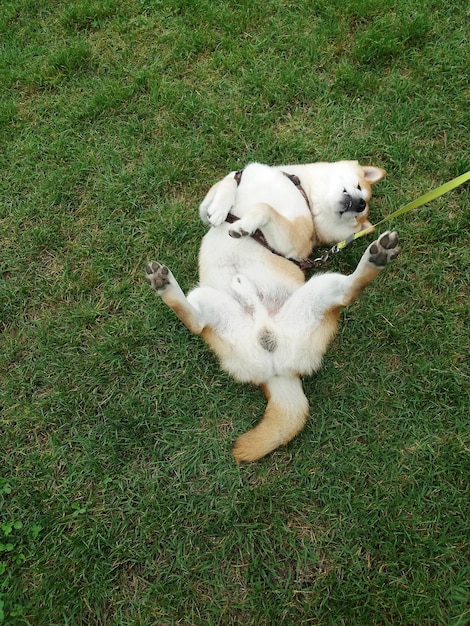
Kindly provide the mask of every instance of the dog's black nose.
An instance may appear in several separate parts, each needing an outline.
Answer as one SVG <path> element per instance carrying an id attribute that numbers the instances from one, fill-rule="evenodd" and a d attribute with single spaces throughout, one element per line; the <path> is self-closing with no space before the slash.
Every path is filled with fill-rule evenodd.
<path id="1" fill-rule="evenodd" d="M 343 194 L 342 205 L 342 212 L 346 212 L 349 211 L 359 213 L 363 211 L 366 207 L 366 201 L 362 198 L 354 198 L 347 194 Z"/>

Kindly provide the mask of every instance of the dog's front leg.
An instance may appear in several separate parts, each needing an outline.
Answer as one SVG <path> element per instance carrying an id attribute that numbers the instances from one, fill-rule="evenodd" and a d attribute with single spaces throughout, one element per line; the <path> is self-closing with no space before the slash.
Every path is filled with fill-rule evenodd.
<path id="1" fill-rule="evenodd" d="M 237 183 L 232 173 L 226 177 L 214 185 L 213 185 L 200 205 L 199 210 L 200 217 L 203 222 L 214 227 L 220 226 L 226 219 L 230 211 L 234 204 L 237 190 Z"/>
<path id="2" fill-rule="evenodd" d="M 203 325 L 199 311 L 189 303 L 178 283 L 171 272 L 167 267 L 152 260 L 146 267 L 146 279 L 150 286 L 157 291 L 163 300 L 174 312 L 177 316 L 187 327 L 192 332 L 200 335 L 203 329 Z"/>
<path id="3" fill-rule="evenodd" d="M 245 213 L 241 219 L 232 224 L 229 230 L 229 235 L 234 238 L 238 238 L 254 234 L 259 228 L 263 233 L 269 245 L 280 254 L 289 258 L 303 258 L 309 255 L 312 248 L 312 225 L 310 217 L 297 217 L 291 220 L 280 214 L 270 205 L 266 203 L 259 203 Z"/>
<path id="4" fill-rule="evenodd" d="M 244 215 L 231 226 L 229 230 L 229 235 L 234 238 L 247 237 L 245 236 L 252 235 L 257 230 L 267 225 L 270 220 L 274 210 L 271 206 L 265 203 L 259 203 L 247 211 L 243 211 Z"/>

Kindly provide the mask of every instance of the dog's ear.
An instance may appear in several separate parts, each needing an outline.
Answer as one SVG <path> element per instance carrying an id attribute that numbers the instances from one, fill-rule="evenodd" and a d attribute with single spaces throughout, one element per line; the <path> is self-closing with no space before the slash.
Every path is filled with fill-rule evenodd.
<path id="1" fill-rule="evenodd" d="M 366 181 L 370 183 L 371 185 L 376 183 L 384 178 L 386 174 L 385 170 L 381 168 L 373 166 L 361 166 L 365 177 Z"/>

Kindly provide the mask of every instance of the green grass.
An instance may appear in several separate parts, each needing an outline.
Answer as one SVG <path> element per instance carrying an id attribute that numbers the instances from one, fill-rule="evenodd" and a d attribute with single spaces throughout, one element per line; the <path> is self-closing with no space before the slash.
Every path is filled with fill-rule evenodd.
<path id="1" fill-rule="evenodd" d="M 151 293 L 142 277 L 145 261 L 157 257 L 170 265 L 185 290 L 197 281 L 197 248 L 204 231 L 196 209 L 211 183 L 251 160 L 274 163 L 354 158 L 386 168 L 389 176 L 377 187 L 371 212 L 374 220 L 470 168 L 468 153 L 468 11 L 464 3 L 424 0 L 342 0 L 234 2 L 223 0 L 85 0 L 70 2 L 3 0 L 0 10 L 0 149 L 1 461 L 0 494 L 0 623 L 11 625 L 332 625 L 464 625 L 470 622 L 468 285 L 470 278 L 468 185 L 393 223 L 402 237 L 402 256 L 343 317 L 344 322 L 319 374 L 305 381 L 312 417 L 298 439 L 253 466 L 236 467 L 229 452 L 234 439 L 258 420 L 265 405 L 260 390 L 236 384 L 219 370 L 215 358 Z M 367 244 L 362 240 L 333 259 L 331 269 L 350 272 Z"/>

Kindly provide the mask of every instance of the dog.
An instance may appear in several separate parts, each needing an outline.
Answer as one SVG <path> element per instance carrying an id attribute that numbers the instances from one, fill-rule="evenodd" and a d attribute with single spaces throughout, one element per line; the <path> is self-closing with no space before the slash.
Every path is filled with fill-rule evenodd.
<path id="1" fill-rule="evenodd" d="M 320 368 L 323 356 L 336 333 L 341 309 L 355 301 L 362 291 L 399 253 L 398 237 L 395 232 L 386 232 L 369 246 L 352 274 L 318 273 L 306 281 L 299 264 L 318 245 L 338 242 L 363 229 L 373 228 L 367 218 L 372 186 L 385 176 L 385 170 L 372 166 L 362 166 L 356 161 L 279 166 L 251 163 L 239 172 L 232 172 L 212 187 L 200 205 L 200 218 L 211 227 L 203 238 L 199 253 L 199 285 L 185 296 L 172 273 L 165 265 L 152 261 L 146 266 L 146 279 L 190 331 L 202 337 L 219 359 L 222 368 L 240 382 L 251 383 L 261 387 L 267 399 L 267 406 L 262 420 L 252 429 L 238 437 L 231 451 L 237 463 L 256 461 L 292 439 L 302 430 L 308 415 L 308 402 L 302 388 L 301 376 L 310 375 Z"/>

